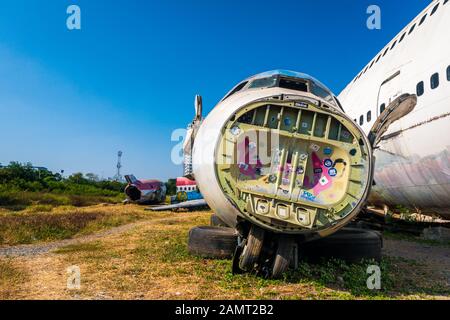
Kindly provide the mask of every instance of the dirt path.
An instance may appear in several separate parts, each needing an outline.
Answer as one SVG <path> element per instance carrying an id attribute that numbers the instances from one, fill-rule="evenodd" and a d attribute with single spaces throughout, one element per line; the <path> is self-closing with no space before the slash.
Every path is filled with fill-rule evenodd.
<path id="1" fill-rule="evenodd" d="M 384 239 L 384 246 L 383 251 L 384 255 L 412 260 L 413 260 L 428 266 L 429 269 L 441 274 L 448 279 L 448 283 L 450 284 L 450 247 L 430 245 L 417 242 L 402 240 Z"/>
<path id="2" fill-rule="evenodd" d="M 98 240 L 100 240 L 106 237 L 123 233 L 138 227 L 150 224 L 156 224 L 173 220 L 175 218 L 163 218 L 159 219 L 147 220 L 124 225 L 89 235 L 76 237 L 71 239 L 67 239 L 63 240 L 46 243 L 0 247 L 0 257 L 6 257 L 10 258 L 15 257 L 28 257 L 43 254 L 62 247 L 75 244 L 81 244 Z M 177 217 L 177 219 L 181 218 L 188 219 L 189 215 L 185 217 Z"/>

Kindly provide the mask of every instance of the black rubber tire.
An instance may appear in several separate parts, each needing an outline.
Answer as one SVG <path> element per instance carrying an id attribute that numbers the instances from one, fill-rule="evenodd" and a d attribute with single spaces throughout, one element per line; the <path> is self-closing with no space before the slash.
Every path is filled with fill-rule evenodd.
<path id="1" fill-rule="evenodd" d="M 373 260 L 380 261 L 383 243 L 381 234 L 375 231 L 353 228 L 345 228 L 330 236 L 319 240 L 302 244 L 300 247 L 299 254 L 301 258 L 305 258 L 309 261 L 313 262 L 317 262 L 324 258 L 327 259 L 333 258 L 343 260 L 347 262 L 354 263 L 360 262 L 363 260 Z"/>
<path id="2" fill-rule="evenodd" d="M 291 259 L 293 255 L 293 250 L 295 242 L 294 238 L 290 236 L 279 236 L 278 243 L 276 253 L 273 264 L 272 271 L 272 278 L 277 279 L 281 278 L 283 274 L 287 271 L 290 265 Z"/>
<path id="3" fill-rule="evenodd" d="M 188 246 L 188 250 L 191 254 L 205 258 L 220 259 L 232 258 L 238 243 L 238 236 L 235 229 L 231 228 L 204 226 L 199 226 L 191 229 L 189 233 Z"/>
<path id="4" fill-rule="evenodd" d="M 252 271 L 256 263 L 258 263 L 263 245 L 265 232 L 263 229 L 253 224 L 248 235 L 247 239 L 239 260 L 239 267 L 243 270 L 248 271 Z"/>
<path id="5" fill-rule="evenodd" d="M 224 221 L 219 218 L 216 214 L 212 214 L 210 218 L 210 225 L 216 227 L 229 227 Z"/>

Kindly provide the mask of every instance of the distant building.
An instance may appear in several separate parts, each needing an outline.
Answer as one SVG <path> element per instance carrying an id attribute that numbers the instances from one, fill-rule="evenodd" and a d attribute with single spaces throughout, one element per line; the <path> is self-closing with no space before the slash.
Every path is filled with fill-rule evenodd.
<path id="1" fill-rule="evenodd" d="M 197 186 L 196 181 L 183 177 L 178 177 L 176 180 L 176 191 L 177 193 L 182 192 L 187 192 L 185 193 L 193 192 L 197 192 L 198 190 Z"/>

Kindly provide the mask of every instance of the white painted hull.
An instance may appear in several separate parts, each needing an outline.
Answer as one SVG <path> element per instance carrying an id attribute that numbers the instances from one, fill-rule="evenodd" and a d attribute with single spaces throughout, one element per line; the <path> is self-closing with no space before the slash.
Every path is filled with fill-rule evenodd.
<path id="1" fill-rule="evenodd" d="M 450 115 L 450 82 L 448 72 L 450 64 L 450 42 L 447 37 L 450 26 L 450 4 L 440 0 L 435 0 L 396 36 L 341 93 L 339 98 L 346 112 L 358 122 L 362 115 L 364 119 L 363 130 L 368 133 L 374 121 L 367 122 L 367 112 L 371 112 L 374 119 L 379 116 L 381 103 L 388 104 L 390 100 L 403 93 L 416 94 L 418 84 L 423 81 L 424 93 L 418 96 L 418 104 L 412 112 L 393 125 L 386 134 L 396 136 L 381 142 L 379 149 L 375 151 L 376 160 L 375 173 L 376 186 L 372 189 L 371 202 L 378 205 L 399 206 L 420 211 L 425 214 L 437 214 L 450 219 Z M 439 84 L 436 89 L 431 88 L 431 76 L 439 73 Z"/>

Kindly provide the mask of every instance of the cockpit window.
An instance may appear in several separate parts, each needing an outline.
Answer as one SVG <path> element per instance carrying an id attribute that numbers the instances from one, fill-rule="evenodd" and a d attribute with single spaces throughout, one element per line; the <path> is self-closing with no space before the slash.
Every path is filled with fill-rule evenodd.
<path id="1" fill-rule="evenodd" d="M 266 77 L 268 78 L 263 78 L 257 79 L 252 82 L 249 87 L 249 89 L 260 88 L 270 88 L 275 86 L 277 81 L 277 78 L 275 77 Z"/>
<path id="2" fill-rule="evenodd" d="M 238 85 L 224 98 L 222 99 L 224 100 L 228 98 L 234 94 L 240 91 L 245 87 L 248 82 L 249 81 L 245 81 L 243 82 Z"/>
<path id="3" fill-rule="evenodd" d="M 319 85 L 313 81 L 311 83 L 311 93 L 322 98 L 323 99 L 328 102 L 335 104 L 335 102 L 332 96 L 330 91 Z"/>
<path id="4" fill-rule="evenodd" d="M 288 79 L 284 78 L 280 78 L 279 87 L 283 88 L 288 89 L 305 92 L 308 92 L 308 86 L 306 82 L 301 80 Z"/>

